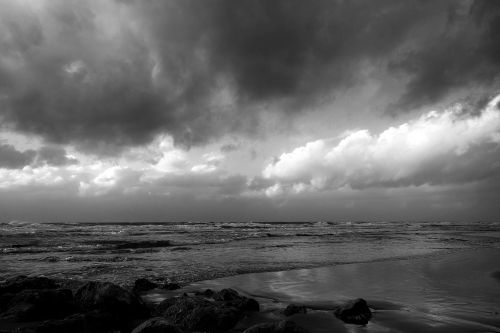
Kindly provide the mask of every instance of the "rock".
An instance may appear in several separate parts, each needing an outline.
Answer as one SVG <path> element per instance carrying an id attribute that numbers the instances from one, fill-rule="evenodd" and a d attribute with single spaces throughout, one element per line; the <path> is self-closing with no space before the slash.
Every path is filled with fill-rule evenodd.
<path id="1" fill-rule="evenodd" d="M 205 291 L 201 292 L 199 291 L 195 292 L 195 295 L 209 297 L 213 297 L 214 293 L 214 291 L 210 289 L 206 289 Z"/>
<path id="2" fill-rule="evenodd" d="M 260 309 L 259 303 L 254 299 L 249 298 L 239 295 L 237 291 L 233 289 L 227 288 L 229 289 L 223 289 L 220 291 L 213 294 L 213 299 L 217 301 L 224 302 L 226 305 L 234 307 L 241 311 L 259 311 Z"/>
<path id="3" fill-rule="evenodd" d="M 150 290 L 158 287 L 158 285 L 156 283 L 152 282 L 145 278 L 141 278 L 136 280 L 134 285 L 133 290 L 135 292 L 142 292 Z"/>
<path id="4" fill-rule="evenodd" d="M 134 329 L 131 333 L 182 333 L 182 330 L 176 326 L 171 324 L 169 321 L 161 317 L 156 317 L 148 320 L 144 322 Z"/>
<path id="5" fill-rule="evenodd" d="M 233 306 L 237 307 L 240 311 L 252 311 L 256 312 L 260 311 L 260 306 L 258 302 L 254 299 L 241 296 L 242 297 L 238 299 L 233 301 L 226 302 L 227 305 Z"/>
<path id="6" fill-rule="evenodd" d="M 169 298 L 162 301 L 156 306 L 154 313 L 157 315 L 162 316 L 165 311 L 172 306 L 178 302 L 179 298 L 175 297 L 171 298 Z M 187 296 L 181 296 L 184 297 L 189 297 Z"/>
<path id="7" fill-rule="evenodd" d="M 352 300 L 341 306 L 335 310 L 335 315 L 344 322 L 353 324 L 366 325 L 372 316 L 371 310 L 369 308 L 366 301 L 364 299 L 358 298 L 359 299 Z"/>
<path id="8" fill-rule="evenodd" d="M 279 322 L 267 323 L 263 323 L 255 325 L 245 330 L 244 333 L 307 333 L 307 331 L 303 328 L 294 323 L 293 321 L 284 320 Z"/>
<path id="9" fill-rule="evenodd" d="M 0 285 L 0 295 L 7 293 L 17 293 L 24 290 L 31 289 L 54 289 L 58 288 L 58 284 L 53 280 L 46 277 L 28 277 L 22 275 L 8 280 L 4 283 Z"/>
<path id="10" fill-rule="evenodd" d="M 1 317 L 17 321 L 24 322 L 62 318 L 74 312 L 76 308 L 73 302 L 73 297 L 71 291 L 67 289 L 44 289 L 40 290 L 32 289 L 21 291 L 11 297 L 7 304 L 6 310 L 1 315 Z"/>
<path id="11" fill-rule="evenodd" d="M 189 331 L 206 331 L 211 332 L 224 331 L 234 327 L 239 320 L 243 317 L 243 313 L 236 308 L 222 303 L 213 303 L 201 297 L 195 296 L 182 296 L 177 298 L 165 300 L 158 305 L 157 310 L 163 317 Z"/>
<path id="12" fill-rule="evenodd" d="M 74 333 L 106 333 L 120 330 L 120 320 L 119 320 L 110 314 L 97 310 L 86 313 L 80 313 L 72 315 L 63 319 L 44 322 L 35 329 L 35 333 L 65 333 L 69 332 Z"/>
<path id="13" fill-rule="evenodd" d="M 15 296 L 15 294 L 9 293 L 5 293 L 7 294 L 0 295 L 0 314 L 8 309 L 9 305 L 11 301 Z"/>
<path id="14" fill-rule="evenodd" d="M 94 310 L 99 310 L 113 314 L 118 314 L 121 316 L 128 316 L 134 318 L 141 318 L 148 315 L 149 311 L 145 305 L 139 297 L 127 291 L 119 286 L 109 282 L 88 282 L 77 290 L 75 294 L 75 302 L 85 310 L 89 311 Z"/>
<path id="15" fill-rule="evenodd" d="M 283 312 L 285 316 L 290 316 L 295 314 L 300 313 L 304 314 L 307 313 L 307 309 L 306 307 L 302 305 L 291 304 L 287 306 Z"/>
<path id="16" fill-rule="evenodd" d="M 171 290 L 176 290 L 181 288 L 181 287 L 178 283 L 168 282 L 161 287 L 162 289 Z"/>
<path id="17" fill-rule="evenodd" d="M 229 301 L 234 300 L 240 298 L 240 296 L 236 290 L 229 288 L 225 289 L 223 289 L 213 295 L 213 297 L 215 300 L 224 301 Z"/>

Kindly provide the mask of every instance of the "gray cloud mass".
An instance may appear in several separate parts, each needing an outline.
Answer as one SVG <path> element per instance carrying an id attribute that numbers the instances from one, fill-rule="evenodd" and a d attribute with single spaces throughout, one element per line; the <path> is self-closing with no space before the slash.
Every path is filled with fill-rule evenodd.
<path id="1" fill-rule="evenodd" d="M 0 144 L 0 168 L 11 169 L 21 169 L 26 166 L 32 165 L 33 163 L 44 164 L 54 166 L 61 166 L 78 163 L 77 159 L 67 156 L 64 148 L 53 146 L 44 146 L 37 150 L 30 149 L 23 151 L 17 150 L 13 145 L 7 144 Z"/>
<path id="2" fill-rule="evenodd" d="M 61 166 L 78 163 L 77 159 L 70 157 L 68 157 L 64 148 L 53 146 L 44 146 L 38 150 L 37 162 L 55 166 Z"/>
<path id="3" fill-rule="evenodd" d="M 303 112 L 326 96 L 334 96 L 365 80 L 364 68 L 378 68 L 388 76 L 403 75 L 404 89 L 402 96 L 392 96 L 392 108 L 397 112 L 435 103 L 455 90 L 473 86 L 491 90 L 497 88 L 500 65 L 500 9 L 497 1 L 414 1 L 410 0 L 360 1 L 243 1 L 221 0 L 199 1 L 51 1 L 41 10 L 29 10 L 15 2 L 2 0 L 0 18 L 0 117 L 20 132 L 39 135 L 53 143 L 71 143 L 86 151 L 114 153 L 124 147 L 146 144 L 162 131 L 172 134 L 177 144 L 188 146 L 205 143 L 228 132 L 251 132 L 260 125 L 256 113 L 260 106 L 278 102 L 279 107 L 267 111 L 291 115 Z M 212 103 L 216 92 L 230 91 L 234 100 L 223 107 L 224 102 Z M 220 108 L 229 108 L 221 115 Z"/>
<path id="4" fill-rule="evenodd" d="M 36 154 L 35 150 L 29 150 L 22 152 L 17 150 L 14 146 L 6 144 L 0 144 L 0 168 L 13 169 L 18 169 L 30 164 L 33 160 Z"/>

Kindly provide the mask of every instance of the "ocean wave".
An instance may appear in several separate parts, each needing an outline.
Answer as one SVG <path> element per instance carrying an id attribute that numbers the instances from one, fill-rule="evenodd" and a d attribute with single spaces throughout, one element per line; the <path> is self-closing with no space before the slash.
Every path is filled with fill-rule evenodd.
<path id="1" fill-rule="evenodd" d="M 17 220 L 13 220 L 6 223 L 3 223 L 12 226 L 38 226 L 42 224 L 40 223 L 27 221 Z"/>
<path id="2" fill-rule="evenodd" d="M 91 245 L 95 245 L 98 247 L 108 247 L 111 249 L 121 250 L 124 249 L 130 249 L 151 248 L 168 247 L 172 246 L 172 242 L 169 240 L 139 240 L 135 241 L 125 240 L 102 240 L 86 244 Z"/>
<path id="3" fill-rule="evenodd" d="M 18 248 L 14 247 L 2 247 L 4 248 L 0 248 L 0 253 L 5 254 L 34 254 L 45 253 L 54 252 L 54 249 L 50 248 L 38 248 L 22 247 Z"/>

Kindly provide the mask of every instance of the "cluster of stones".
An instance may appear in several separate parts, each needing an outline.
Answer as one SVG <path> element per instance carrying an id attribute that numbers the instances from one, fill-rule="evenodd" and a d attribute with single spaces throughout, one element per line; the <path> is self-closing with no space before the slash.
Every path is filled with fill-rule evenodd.
<path id="1" fill-rule="evenodd" d="M 138 294 L 154 288 L 176 289 L 181 286 L 171 283 L 160 285 L 145 279 L 138 279 L 131 291 L 110 282 L 84 282 L 58 281 L 44 277 L 32 277 L 20 276 L 0 284 L 0 332 L 53 333 L 65 332 L 82 333 L 121 332 L 144 333 L 218 332 L 271 333 L 302 333 L 307 332 L 290 320 L 284 320 L 257 324 L 250 327 L 237 327 L 238 323 L 250 313 L 260 311 L 260 305 L 255 299 L 246 297 L 231 288 L 218 291 L 207 290 L 166 299 L 154 307 L 146 305 Z M 358 299 L 337 308 L 334 314 L 344 322 L 365 325 L 369 321 L 372 315 L 368 306 L 364 300 Z M 307 307 L 293 304 L 284 309 L 283 313 L 286 317 L 307 312 Z"/>

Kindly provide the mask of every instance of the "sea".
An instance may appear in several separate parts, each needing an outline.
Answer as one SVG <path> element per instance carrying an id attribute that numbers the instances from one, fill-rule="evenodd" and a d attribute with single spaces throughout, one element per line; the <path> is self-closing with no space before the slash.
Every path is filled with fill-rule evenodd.
<path id="1" fill-rule="evenodd" d="M 145 277 L 154 280 L 184 284 L 245 273 L 279 271 L 366 262 L 371 262 L 422 256 L 438 256 L 442 253 L 474 248 L 500 248 L 500 223 L 484 222 L 459 223 L 453 222 L 420 222 L 386 221 L 376 222 L 350 221 L 334 222 L 330 221 L 308 222 L 233 222 L 97 223 L 41 223 L 26 221 L 0 222 L 0 281 L 18 275 L 40 275 L 59 278 L 109 281 L 122 284 L 131 284 L 136 278 Z"/>

